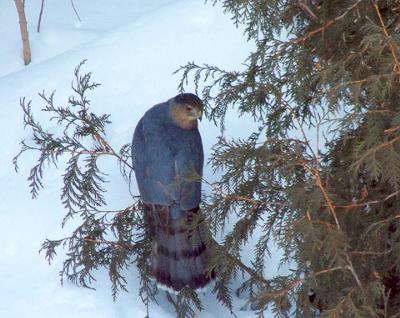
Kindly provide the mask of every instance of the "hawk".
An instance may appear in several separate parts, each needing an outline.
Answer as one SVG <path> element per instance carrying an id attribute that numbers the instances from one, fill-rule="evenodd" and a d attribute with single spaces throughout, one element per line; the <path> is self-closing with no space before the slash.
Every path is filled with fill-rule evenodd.
<path id="1" fill-rule="evenodd" d="M 139 121 L 135 130 L 132 143 L 132 155 L 133 165 L 142 203 L 144 208 L 144 215 L 148 231 L 152 239 L 151 268 L 151 273 L 159 285 L 178 291 L 187 286 L 195 289 L 204 287 L 215 276 L 214 272 L 208 273 L 207 269 L 212 251 L 212 246 L 208 229 L 203 220 L 199 206 L 201 198 L 201 181 L 204 157 L 201 137 L 198 128 L 198 120 L 202 117 L 203 103 L 195 94 L 183 93 L 150 108 Z"/>

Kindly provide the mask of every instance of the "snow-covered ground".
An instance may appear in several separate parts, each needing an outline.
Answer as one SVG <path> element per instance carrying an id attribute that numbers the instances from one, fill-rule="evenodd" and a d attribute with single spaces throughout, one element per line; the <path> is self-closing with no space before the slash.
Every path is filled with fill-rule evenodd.
<path id="1" fill-rule="evenodd" d="M 19 99 L 22 95 L 33 100 L 32 109 L 38 111 L 43 105 L 37 95 L 43 89 L 48 92 L 56 89 L 56 103 L 64 103 L 71 93 L 70 86 L 74 67 L 84 59 L 88 60 L 82 70 L 93 72 L 93 80 L 102 84 L 91 96 L 93 110 L 97 113 L 110 113 L 112 122 L 107 132 L 108 140 L 117 148 L 130 141 L 135 125 L 145 110 L 156 103 L 164 101 L 176 94 L 179 75 L 171 75 L 177 68 L 189 61 L 213 64 L 229 69 L 237 69 L 245 58 L 251 46 L 220 8 L 197 0 L 95 0 L 74 0 L 83 23 L 79 22 L 68 0 L 46 0 L 40 33 L 35 32 L 41 1 L 25 1 L 32 52 L 32 63 L 28 66 L 23 65 L 18 21 L 14 0 L 0 0 L 0 131 L 0 318 L 68 317 L 81 318 L 145 317 L 145 308 L 137 294 L 139 284 L 135 267 L 127 274 L 129 293 L 121 293 L 116 302 L 112 301 L 108 274 L 102 271 L 97 272 L 96 292 L 68 284 L 60 285 L 58 273 L 62 263 L 62 254 L 49 266 L 38 251 L 45 238 L 61 238 L 64 234 L 60 227 L 64 212 L 59 201 L 60 170 L 50 169 L 45 178 L 45 188 L 36 200 L 31 199 L 26 179 L 35 158 L 26 156 L 20 162 L 20 173 L 16 175 L 11 161 L 19 150 L 19 141 L 31 137 L 23 128 Z M 110 181 L 107 197 L 112 208 L 126 207 L 130 202 L 130 195 L 115 162 L 103 162 Z M 202 294 L 206 310 L 199 317 L 230 317 L 229 312 L 220 305 L 211 293 Z M 207 158 L 219 132 L 213 124 L 203 120 L 200 127 Z M 227 134 L 233 136 L 247 135 L 251 130 L 251 123 L 233 116 L 227 122 Z M 166 304 L 152 307 L 151 317 L 174 317 L 172 309 Z M 238 317 L 253 317 L 255 313 L 239 311 L 245 301 L 235 298 L 235 311 Z M 212 178 L 211 168 L 205 167 L 205 177 Z M 57 129 L 54 123 L 45 123 L 49 129 Z"/>

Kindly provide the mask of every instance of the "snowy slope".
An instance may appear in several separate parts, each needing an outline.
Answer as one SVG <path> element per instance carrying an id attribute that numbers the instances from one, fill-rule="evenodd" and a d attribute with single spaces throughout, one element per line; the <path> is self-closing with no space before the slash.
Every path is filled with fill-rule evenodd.
<path id="1" fill-rule="evenodd" d="M 145 317 L 145 308 L 137 294 L 138 285 L 137 274 L 134 268 L 127 274 L 130 293 L 121 293 L 116 303 L 112 302 L 107 273 L 100 271 L 97 276 L 96 292 L 66 283 L 62 288 L 57 275 L 61 267 L 62 255 L 49 266 L 38 251 L 45 238 L 59 238 L 66 234 L 59 227 L 64 213 L 59 201 L 60 171 L 53 169 L 46 174 L 44 189 L 37 200 L 31 200 L 26 178 L 35 158 L 22 158 L 20 174 L 15 174 L 11 161 L 19 149 L 18 141 L 29 137 L 29 132 L 23 130 L 19 99 L 22 95 L 33 100 L 31 108 L 39 110 L 42 106 L 36 93 L 44 89 L 48 92 L 56 89 L 56 103 L 63 103 L 71 93 L 70 88 L 74 67 L 83 59 L 88 59 L 83 70 L 93 72 L 93 79 L 102 84 L 91 97 L 93 109 L 98 113 L 110 113 L 112 122 L 107 133 L 108 140 L 117 148 L 130 141 L 135 125 L 146 109 L 175 95 L 179 76 L 171 73 L 188 61 L 213 64 L 230 69 L 237 69 L 246 56 L 250 46 L 220 8 L 195 0 L 154 0 L 150 1 L 132 0 L 74 0 L 84 24 L 79 24 L 68 0 L 46 0 L 41 33 L 35 32 L 40 1 L 27 1 L 27 11 L 33 59 L 32 64 L 26 67 L 22 63 L 20 38 L 16 12 L 13 1 L 0 1 L 0 36 L 3 40 L 0 49 L 0 153 L 0 280 L 0 318 L 78 317 Z M 115 162 L 104 160 L 104 168 L 109 175 L 108 201 L 111 208 L 120 208 L 130 204 L 130 196 Z M 207 311 L 201 313 L 199 317 L 230 317 L 229 312 L 219 305 L 211 293 L 202 296 Z M 218 128 L 203 120 L 200 128 L 207 158 L 218 134 Z M 248 135 L 252 126 L 243 124 L 244 119 L 232 117 L 227 122 L 228 136 Z M 165 305 L 152 308 L 151 317 L 174 317 L 171 307 Z M 237 317 L 253 317 L 255 313 L 238 311 L 244 300 L 236 299 Z M 206 166 L 205 177 L 212 179 L 211 169 Z M 48 123 L 49 129 L 57 129 L 53 123 Z"/>

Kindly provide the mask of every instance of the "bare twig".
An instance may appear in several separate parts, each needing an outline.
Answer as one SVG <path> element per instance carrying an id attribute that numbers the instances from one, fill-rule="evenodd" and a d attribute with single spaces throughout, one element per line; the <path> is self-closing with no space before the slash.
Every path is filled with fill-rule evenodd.
<path id="1" fill-rule="evenodd" d="M 105 240 L 93 239 L 86 237 L 84 238 L 83 238 L 80 240 L 97 244 L 101 244 L 110 245 L 120 249 L 127 249 L 129 250 L 134 249 L 138 246 L 140 242 L 135 244 L 129 243 L 117 242 Z"/>
<path id="2" fill-rule="evenodd" d="M 342 229 L 341 228 L 336 212 L 335 208 L 324 186 L 323 186 L 321 178 L 318 170 L 316 169 L 309 169 L 311 168 L 305 166 L 306 170 L 307 168 L 313 176 L 315 180 L 316 184 L 320 190 L 324 198 L 333 217 L 335 221 L 336 227 L 340 230 Z"/>
<path id="3" fill-rule="evenodd" d="M 350 255 L 362 255 L 360 256 L 369 255 L 381 256 L 387 254 L 388 254 L 393 251 L 391 250 L 393 249 L 389 249 L 381 252 L 367 251 L 351 251 L 347 253 Z"/>
<path id="4" fill-rule="evenodd" d="M 358 160 L 358 162 L 362 161 L 369 156 L 374 153 L 379 149 L 389 146 L 399 141 L 400 141 L 400 136 L 398 136 L 388 141 L 374 147 L 365 152 Z"/>
<path id="5" fill-rule="evenodd" d="M 308 170 L 314 178 L 314 179 L 322 194 L 335 221 L 336 226 L 339 232 L 343 232 L 342 231 L 336 212 L 334 205 L 323 185 L 322 182 L 318 169 L 313 169 L 309 167 L 304 163 L 304 168 Z M 352 274 L 357 284 L 360 288 L 362 288 L 362 284 L 354 268 L 354 266 L 348 254 L 346 253 L 347 268 Z"/>
<path id="6" fill-rule="evenodd" d="M 229 195 L 223 195 L 222 199 L 228 201 L 242 201 L 247 202 L 253 205 L 261 205 L 284 206 L 289 206 L 289 203 L 285 202 L 271 202 L 267 201 L 259 200 L 252 199 L 245 196 L 231 194 Z"/>
<path id="7" fill-rule="evenodd" d="M 72 7 L 77 17 L 79 22 L 83 22 L 82 21 L 78 13 L 74 4 L 73 0 L 70 0 Z"/>
<path id="8" fill-rule="evenodd" d="M 133 204 L 132 206 L 126 207 L 128 208 L 113 210 L 101 210 L 91 209 L 75 211 L 78 213 L 85 211 L 85 212 L 89 212 L 94 215 L 101 214 L 116 214 L 121 215 L 125 213 L 136 212 L 141 212 L 142 210 L 138 208 L 134 208 Z"/>
<path id="9" fill-rule="evenodd" d="M 297 287 L 305 281 L 308 277 L 303 277 L 305 278 L 300 278 L 295 280 L 290 283 L 288 287 L 274 292 L 267 292 L 263 294 L 268 297 L 277 298 L 282 297 L 289 293 L 292 290 Z M 323 274 L 324 274 L 340 270 L 346 270 L 347 268 L 340 266 L 336 267 L 326 269 L 316 272 L 311 275 L 311 277 L 317 277 Z"/>
<path id="10" fill-rule="evenodd" d="M 384 23 L 383 18 L 380 12 L 380 10 L 375 0 L 371 0 L 371 2 L 374 8 L 377 15 L 384 34 L 388 41 L 395 66 L 394 65 L 393 71 L 399 75 L 400 75 L 400 64 L 399 60 L 397 56 L 396 50 L 393 44 L 390 40 L 390 36 Z"/>
<path id="11" fill-rule="evenodd" d="M 335 208 L 351 209 L 352 208 L 362 207 L 370 205 L 382 203 L 396 196 L 400 193 L 400 191 L 395 191 L 387 196 L 381 200 L 374 200 L 365 202 L 357 203 L 351 203 L 343 205 L 335 205 Z"/>
<path id="12" fill-rule="evenodd" d="M 117 158 L 127 166 L 131 169 L 134 170 L 133 166 L 121 157 L 111 146 L 98 132 L 94 132 L 95 139 L 99 142 L 99 144 L 103 146 L 106 149 L 104 150 Z"/>
<path id="13" fill-rule="evenodd" d="M 41 22 L 44 6 L 44 0 L 42 0 L 41 5 L 39 16 L 38 20 L 37 29 L 38 34 L 40 31 Z"/>
<path id="14" fill-rule="evenodd" d="M 235 257 L 226 251 L 223 246 L 222 246 L 215 241 L 213 242 L 222 249 L 226 254 L 228 258 L 236 264 L 239 268 L 245 272 L 246 272 L 258 282 L 267 286 L 269 285 L 269 281 L 265 279 L 254 270 L 249 267 L 246 265 L 239 259 Z"/>
<path id="15" fill-rule="evenodd" d="M 298 126 L 303 136 L 304 140 L 311 152 L 316 163 L 316 167 L 311 167 L 303 160 L 298 161 L 311 175 L 314 179 L 317 186 L 320 190 L 328 207 L 330 212 L 334 219 L 336 227 L 339 232 L 342 232 L 341 226 L 333 203 L 328 194 L 324 186 L 320 175 L 319 168 L 319 133 L 317 130 L 317 146 L 316 152 L 314 152 L 306 135 L 303 127 L 297 117 L 294 118 L 297 120 Z M 352 274 L 358 286 L 362 288 L 361 280 L 359 278 L 357 273 L 354 268 L 353 264 L 348 254 L 346 253 L 347 268 Z M 316 126 L 319 131 L 319 125 Z M 290 105 L 287 106 L 290 107 Z"/>
<path id="16" fill-rule="evenodd" d="M 289 41 L 295 44 L 303 44 L 306 40 L 315 35 L 322 32 L 328 28 L 333 24 L 342 19 L 350 12 L 360 4 L 363 0 L 359 0 L 349 7 L 340 15 L 333 19 L 328 21 L 323 26 L 312 31 L 303 36 L 292 41 Z"/>
<path id="17" fill-rule="evenodd" d="M 300 0 L 297 4 L 297 6 L 301 8 L 306 14 L 309 18 L 310 18 L 315 22 L 319 23 L 320 21 L 313 11 L 306 5 L 308 4 L 306 4 Z"/>
<path id="18" fill-rule="evenodd" d="M 361 281 L 356 272 L 352 262 L 348 253 L 346 253 L 346 259 L 348 263 L 347 268 L 349 269 L 357 283 L 358 287 L 362 288 L 363 287 Z"/>

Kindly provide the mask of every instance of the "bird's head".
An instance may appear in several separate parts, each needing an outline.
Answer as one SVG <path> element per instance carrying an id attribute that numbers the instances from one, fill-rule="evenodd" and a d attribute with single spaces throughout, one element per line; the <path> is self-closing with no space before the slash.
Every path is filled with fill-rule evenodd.
<path id="1" fill-rule="evenodd" d="M 174 122 L 180 127 L 184 129 L 193 129 L 197 127 L 197 119 L 201 120 L 204 108 L 203 103 L 200 98 L 193 94 L 189 93 L 183 93 L 175 96 L 172 100 L 170 111 L 171 116 Z"/>

